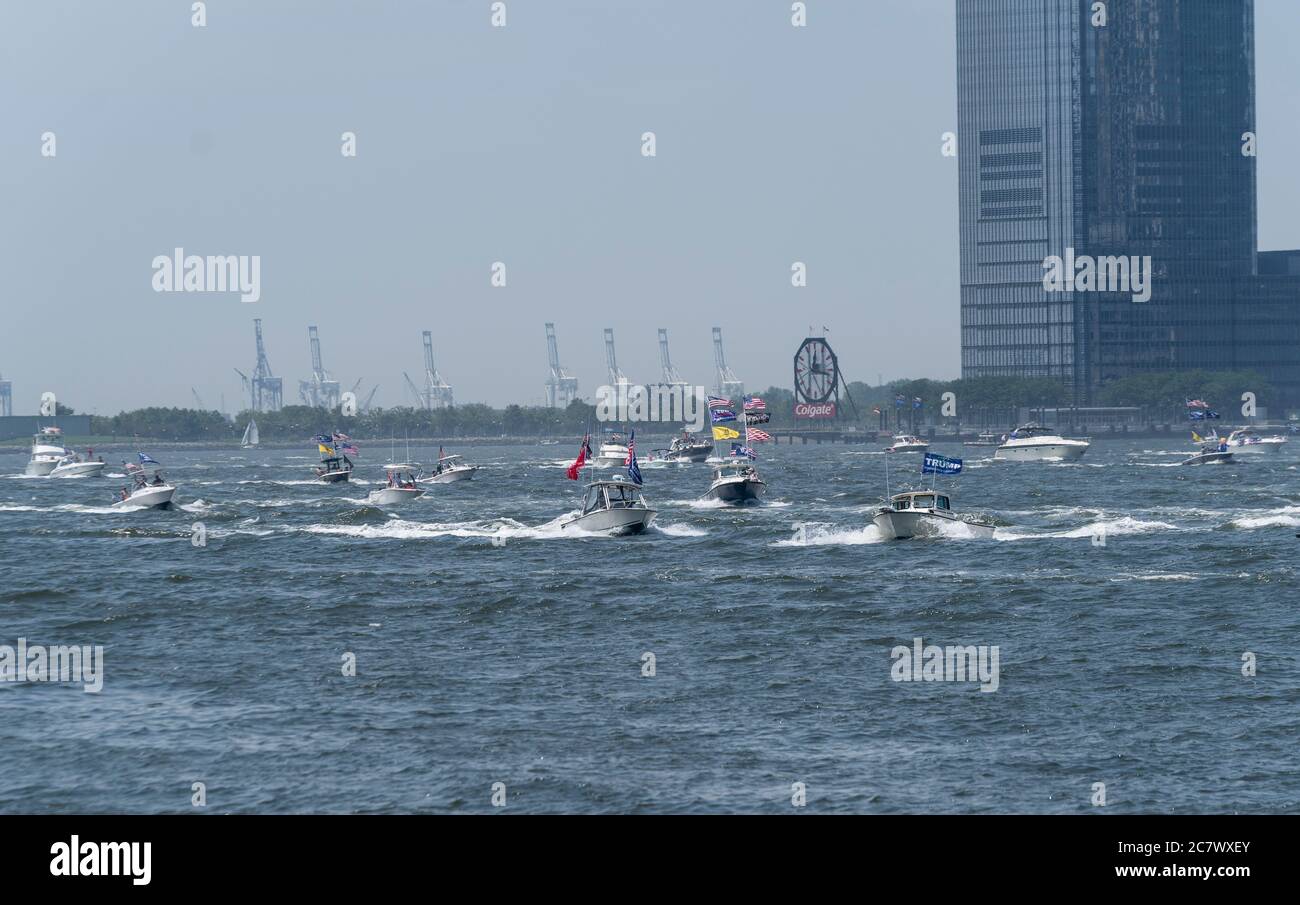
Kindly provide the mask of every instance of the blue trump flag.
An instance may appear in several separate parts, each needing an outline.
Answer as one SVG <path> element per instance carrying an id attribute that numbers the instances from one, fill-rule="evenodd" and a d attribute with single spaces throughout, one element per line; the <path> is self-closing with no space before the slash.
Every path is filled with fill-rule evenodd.
<path id="1" fill-rule="evenodd" d="M 938 454 L 926 452 L 923 461 L 922 474 L 933 474 L 954 475 L 961 473 L 963 465 L 962 459 L 948 457 Z"/>

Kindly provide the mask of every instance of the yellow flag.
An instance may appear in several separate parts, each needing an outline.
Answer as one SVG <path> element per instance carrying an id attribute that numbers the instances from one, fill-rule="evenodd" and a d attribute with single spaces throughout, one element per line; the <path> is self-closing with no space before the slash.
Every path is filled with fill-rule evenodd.
<path id="1" fill-rule="evenodd" d="M 1201 437 L 1193 430 L 1192 435 L 1193 441 L 1199 443 L 1204 442 L 1202 437 Z"/>
<path id="2" fill-rule="evenodd" d="M 721 426 L 713 426 L 712 431 L 714 440 L 723 440 L 738 439 L 741 433 L 733 429 Z"/>
<path id="3" fill-rule="evenodd" d="M 330 447 L 326 446 L 322 444 L 318 444 L 318 448 L 321 455 L 334 455 L 334 450 Z"/>

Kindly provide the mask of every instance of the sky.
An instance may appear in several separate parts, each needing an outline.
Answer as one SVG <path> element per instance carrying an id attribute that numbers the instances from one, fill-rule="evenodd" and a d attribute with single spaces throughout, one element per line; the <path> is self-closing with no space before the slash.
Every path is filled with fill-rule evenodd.
<path id="1" fill-rule="evenodd" d="M 432 330 L 438 368 L 461 402 L 541 404 L 547 365 L 543 323 L 555 321 L 561 358 L 589 399 L 606 377 L 602 329 L 614 328 L 620 367 L 634 383 L 660 379 L 656 328 L 668 329 L 674 364 L 688 382 L 713 385 L 712 326 L 723 327 L 729 365 L 750 388 L 791 385 L 792 357 L 802 338 L 825 327 L 848 380 L 959 376 L 956 160 L 940 155 L 941 135 L 956 125 L 953 0 L 807 0 L 807 27 L 793 28 L 788 0 L 506 0 L 506 27 L 491 26 L 491 0 L 208 0 L 205 27 L 192 26 L 191 0 L 3 0 L 0 24 L 0 374 L 13 381 L 15 414 L 35 413 L 43 391 L 84 413 L 164 405 L 243 408 L 239 370 L 254 367 L 253 317 L 262 318 L 271 365 L 291 402 L 310 371 L 307 325 L 319 326 L 326 369 L 382 406 L 408 404 L 402 372 L 422 381 L 421 330 Z M 1256 50 L 1260 248 L 1300 248 L 1300 54 L 1300 1 L 1256 0 Z M 261 298 L 250 305 L 231 293 L 154 292 L 154 258 L 180 247 L 189 255 L 259 255 Z M 807 286 L 791 286 L 792 263 L 807 265 Z M 506 286 L 491 286 L 493 262 L 505 263 Z M 341 154 L 343 132 L 356 134 L 356 156 Z M 655 132 L 656 157 L 642 156 L 644 132 Z M 55 157 L 41 156 L 47 131 L 55 134 Z"/>

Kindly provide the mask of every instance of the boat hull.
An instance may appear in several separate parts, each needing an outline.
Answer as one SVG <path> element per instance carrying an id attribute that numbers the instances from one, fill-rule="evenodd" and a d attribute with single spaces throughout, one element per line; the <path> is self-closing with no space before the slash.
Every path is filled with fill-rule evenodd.
<path id="1" fill-rule="evenodd" d="M 330 472 L 323 474 L 318 474 L 317 479 L 324 483 L 337 483 L 350 481 L 350 472 L 346 471 L 341 472 Z"/>
<path id="2" fill-rule="evenodd" d="M 472 480 L 478 468 L 477 466 L 467 466 L 443 471 L 438 474 L 431 475 L 421 479 L 421 483 L 432 484 L 446 484 Z"/>
<path id="3" fill-rule="evenodd" d="M 759 501 L 766 491 L 766 484 L 760 479 L 755 478 L 733 477 L 718 480 L 713 483 L 705 495 L 705 499 L 716 500 L 726 503 L 736 505 Z"/>
<path id="4" fill-rule="evenodd" d="M 50 477 L 94 477 L 101 476 L 107 464 L 98 461 L 75 463 L 57 467 L 50 472 Z"/>
<path id="5" fill-rule="evenodd" d="M 903 511 L 882 511 L 873 516 L 873 523 L 885 539 L 907 539 L 917 537 L 935 537 L 958 533 L 966 536 L 988 538 L 994 536 L 995 526 L 969 522 L 955 517 L 941 516 L 924 510 L 907 510 Z"/>
<path id="6" fill-rule="evenodd" d="M 1010 461 L 1077 461 L 1086 453 L 1089 444 L 1081 442 L 1074 443 L 1051 443 L 1017 446 L 999 446 L 994 455 L 995 459 Z"/>
<path id="7" fill-rule="evenodd" d="M 369 492 L 367 499 L 371 504 L 380 505 L 398 505 L 413 501 L 424 495 L 426 491 L 416 488 L 398 488 L 387 487 Z"/>
<path id="8" fill-rule="evenodd" d="M 886 452 L 905 453 L 922 453 L 927 452 L 930 444 L 901 444 L 886 448 Z"/>
<path id="9" fill-rule="evenodd" d="M 1188 466 L 1215 464 L 1228 464 L 1232 462 L 1234 453 L 1230 451 L 1228 452 L 1216 452 L 1199 454 L 1188 459 L 1181 463 Z"/>
<path id="10" fill-rule="evenodd" d="M 24 470 L 24 474 L 28 476 L 48 476 L 57 466 L 57 460 L 34 459 L 28 462 Z"/>
<path id="11" fill-rule="evenodd" d="M 169 486 L 150 487 L 136 491 L 127 499 L 113 503 L 113 508 L 126 509 L 146 508 L 163 509 L 171 508 L 175 487 Z"/>
<path id="12" fill-rule="evenodd" d="M 602 509 L 579 516 L 561 525 L 562 530 L 621 535 L 639 534 L 648 528 L 657 514 L 655 510 L 644 508 L 622 508 L 620 509 Z"/>

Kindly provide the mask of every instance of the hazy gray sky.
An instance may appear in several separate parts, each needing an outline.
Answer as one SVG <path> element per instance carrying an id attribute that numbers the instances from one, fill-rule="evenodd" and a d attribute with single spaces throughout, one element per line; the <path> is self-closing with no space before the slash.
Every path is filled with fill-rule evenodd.
<path id="1" fill-rule="evenodd" d="M 210 406 L 240 407 L 241 387 L 232 369 L 253 367 L 252 317 L 263 318 L 272 365 L 293 401 L 309 368 L 307 324 L 320 326 L 326 365 L 346 388 L 362 377 L 384 405 L 404 403 L 402 370 L 421 378 L 420 330 L 432 328 L 438 365 L 460 402 L 540 402 L 546 367 L 543 322 L 556 321 L 562 359 L 588 397 L 605 378 L 602 327 L 615 328 L 621 367 L 634 382 L 659 377 L 656 327 L 669 329 L 674 362 L 688 381 L 713 383 L 710 327 L 723 325 L 730 365 L 751 388 L 791 384 L 791 356 L 809 326 L 826 326 L 849 379 L 959 375 L 956 162 L 939 154 L 941 132 L 956 128 L 953 0 L 808 0 L 808 27 L 791 28 L 789 0 L 507 0 L 508 27 L 490 27 L 490 0 L 209 0 L 206 28 L 191 27 L 191 0 L 3 0 L 0 16 L 0 373 L 14 381 L 16 413 L 34 413 L 43 390 L 84 412 L 191 403 L 192 385 Z M 1300 1 L 1256 2 L 1261 248 L 1300 248 L 1300 57 Z M 196 255 L 261 255 L 262 301 L 245 305 L 233 294 L 153 293 L 151 260 L 179 246 Z M 809 287 L 790 287 L 791 262 L 808 263 Z M 489 286 L 491 262 L 506 262 L 508 287 Z M 357 157 L 340 155 L 340 133 L 357 133 Z M 641 157 L 642 132 L 656 132 L 658 157 Z M 56 133 L 57 158 L 41 157 L 41 133 Z"/>

